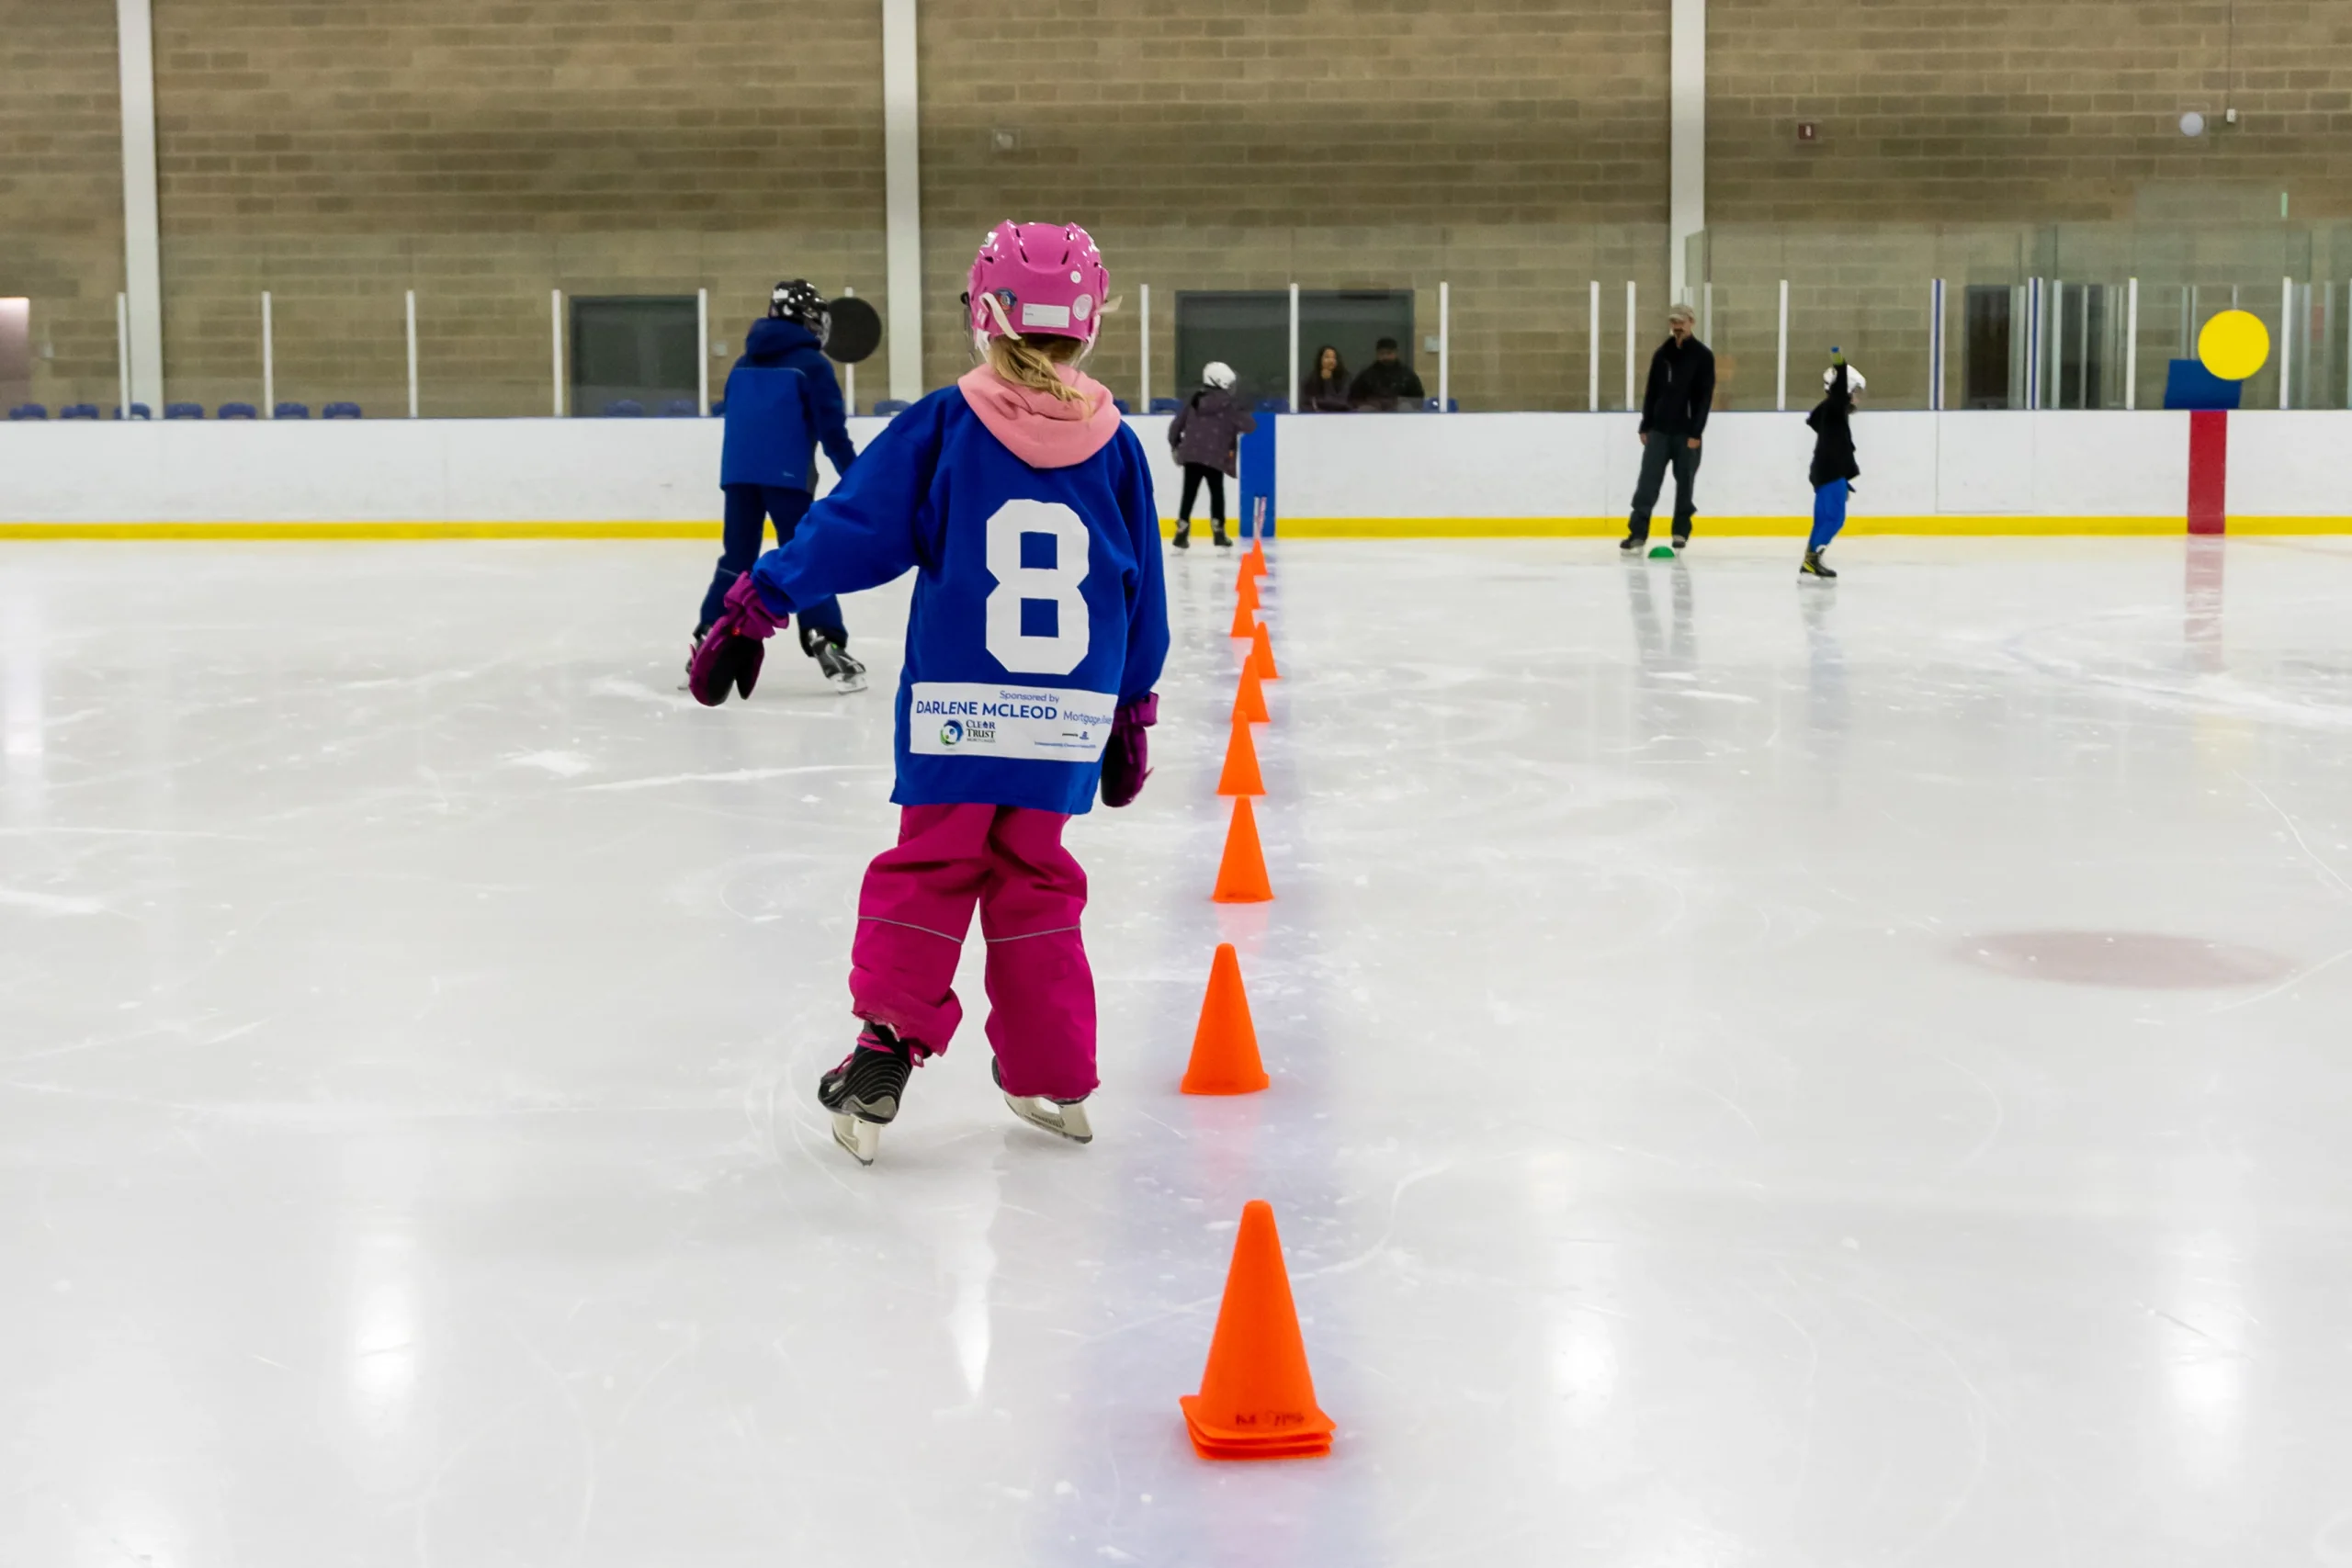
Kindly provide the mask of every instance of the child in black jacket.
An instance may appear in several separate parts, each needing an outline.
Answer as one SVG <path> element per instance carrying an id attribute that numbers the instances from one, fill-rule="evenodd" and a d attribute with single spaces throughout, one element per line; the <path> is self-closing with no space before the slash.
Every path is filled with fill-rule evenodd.
<path id="1" fill-rule="evenodd" d="M 1823 562 L 1820 556 L 1843 527 L 1851 482 L 1860 475 L 1849 420 L 1855 399 L 1867 386 L 1864 378 L 1849 365 L 1841 351 L 1833 347 L 1831 366 L 1825 375 L 1826 397 L 1808 415 L 1807 423 L 1817 434 L 1809 477 L 1815 491 L 1814 524 L 1800 574 L 1833 581 L 1838 575 Z"/>

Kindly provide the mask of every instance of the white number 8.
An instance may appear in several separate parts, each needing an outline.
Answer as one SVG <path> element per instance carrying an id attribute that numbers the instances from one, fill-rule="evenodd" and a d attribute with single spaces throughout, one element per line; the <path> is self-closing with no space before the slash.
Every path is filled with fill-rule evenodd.
<path id="1" fill-rule="evenodd" d="M 992 656 L 1011 672 L 1066 675 L 1084 659 L 1091 644 L 1090 618 L 1080 589 L 1087 575 L 1091 538 L 1085 522 L 1067 504 L 1030 499 L 1008 500 L 990 518 L 987 527 L 986 567 L 997 585 L 986 602 L 986 646 Z M 1055 604 L 1056 628 L 1052 636 L 1026 635 L 1023 629 L 1023 602 L 1041 600 Z M 1055 539 L 1054 567 L 1029 568 L 1022 562 L 1022 536 L 1026 534 L 1044 534 Z"/>

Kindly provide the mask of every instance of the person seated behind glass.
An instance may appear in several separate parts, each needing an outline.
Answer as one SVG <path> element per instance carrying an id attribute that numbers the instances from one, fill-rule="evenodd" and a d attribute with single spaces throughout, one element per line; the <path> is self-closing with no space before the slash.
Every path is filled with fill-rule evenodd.
<path id="1" fill-rule="evenodd" d="M 1301 382 L 1296 408 L 1301 412 L 1348 412 L 1350 379 L 1337 346 L 1325 344 L 1317 348 L 1315 367 Z"/>
<path id="2" fill-rule="evenodd" d="M 1399 359 L 1396 340 L 1383 336 L 1375 344 L 1375 360 L 1355 378 L 1348 396 L 1351 409 L 1395 412 L 1403 399 L 1417 408 L 1427 397 L 1421 381 L 1413 369 Z"/>

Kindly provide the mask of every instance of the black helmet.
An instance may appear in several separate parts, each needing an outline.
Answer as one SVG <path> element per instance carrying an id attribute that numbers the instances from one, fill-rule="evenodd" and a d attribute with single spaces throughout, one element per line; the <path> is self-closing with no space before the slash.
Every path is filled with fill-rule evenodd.
<path id="1" fill-rule="evenodd" d="M 793 321 L 815 330 L 820 326 L 826 313 L 826 303 L 821 294 L 806 279 L 792 279 L 779 282 L 773 288 L 769 310 L 769 318 Z"/>

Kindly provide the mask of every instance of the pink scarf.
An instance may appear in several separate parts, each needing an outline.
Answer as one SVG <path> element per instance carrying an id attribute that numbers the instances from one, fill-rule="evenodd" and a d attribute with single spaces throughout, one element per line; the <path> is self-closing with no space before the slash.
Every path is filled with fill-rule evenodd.
<path id="1" fill-rule="evenodd" d="M 985 364 L 964 375 L 957 383 L 968 404 L 991 434 L 1016 457 L 1034 468 L 1062 468 L 1084 462 L 1109 443 L 1122 423 L 1109 389 L 1067 364 L 1057 367 L 1060 379 L 1085 394 L 1085 401 L 1072 401 L 1006 381 Z"/>

